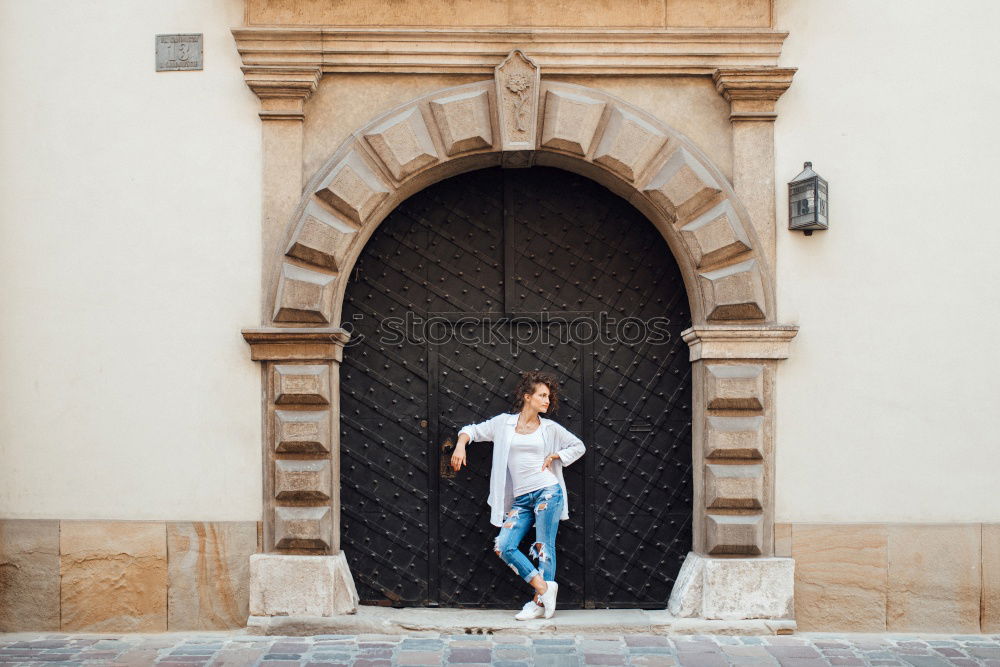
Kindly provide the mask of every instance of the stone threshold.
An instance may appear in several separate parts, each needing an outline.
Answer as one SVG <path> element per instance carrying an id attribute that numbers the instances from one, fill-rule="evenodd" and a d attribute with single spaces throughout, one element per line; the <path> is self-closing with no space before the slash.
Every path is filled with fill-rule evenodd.
<path id="1" fill-rule="evenodd" d="M 304 636 L 327 634 L 375 634 L 396 635 L 422 633 L 485 635 L 594 634 L 723 635 L 785 635 L 794 633 L 797 623 L 790 619 L 710 620 L 695 618 L 678 618 L 663 610 L 611 609 L 557 611 L 553 618 L 518 621 L 513 618 L 515 611 L 467 609 L 396 608 L 361 606 L 356 614 L 325 617 L 307 616 L 250 616 L 247 623 L 247 634 L 262 635 Z"/>

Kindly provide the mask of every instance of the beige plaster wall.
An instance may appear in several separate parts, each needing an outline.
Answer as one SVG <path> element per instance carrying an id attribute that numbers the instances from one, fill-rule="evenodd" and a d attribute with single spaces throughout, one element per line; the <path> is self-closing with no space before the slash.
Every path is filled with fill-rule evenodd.
<path id="1" fill-rule="evenodd" d="M 258 520 L 260 516 L 260 377 L 238 329 L 259 323 L 260 247 L 260 135 L 257 100 L 245 86 L 229 28 L 242 22 L 242 1 L 104 0 L 98 3 L 10 0 L 0 3 L 0 81 L 6 94 L 0 109 L 0 332 L 0 518 L 73 518 Z M 155 73 L 154 35 L 175 32 L 204 32 L 205 71 Z"/>
<path id="2" fill-rule="evenodd" d="M 799 324 L 802 329 L 779 373 L 777 413 L 777 522 L 995 522 L 1000 516 L 995 484 L 1000 463 L 995 405 L 1000 395 L 995 376 L 1000 363 L 1000 265 L 996 262 L 1000 236 L 989 201 L 1000 164 L 1000 131 L 994 115 L 1000 99 L 1000 80 L 988 73 L 990 63 L 1000 61 L 1000 42 L 989 38 L 987 27 L 1000 22 L 1000 5 L 989 0 L 954 3 L 920 0 L 905 4 L 864 0 L 778 0 L 775 26 L 789 31 L 781 64 L 800 68 L 791 87 L 779 102 L 776 135 L 779 226 L 777 238 L 779 316 L 783 322 Z M 832 230 L 808 237 L 787 231 L 787 184 L 807 159 L 830 183 Z"/>

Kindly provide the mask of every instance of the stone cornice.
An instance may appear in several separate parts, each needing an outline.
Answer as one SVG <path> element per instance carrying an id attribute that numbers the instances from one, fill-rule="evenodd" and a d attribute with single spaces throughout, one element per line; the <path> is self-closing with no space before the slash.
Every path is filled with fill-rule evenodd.
<path id="1" fill-rule="evenodd" d="M 797 68 L 759 67 L 721 68 L 712 74 L 718 92 L 731 104 L 731 120 L 774 120 L 776 116 L 774 112 L 776 102 L 791 84 Z"/>
<path id="2" fill-rule="evenodd" d="M 240 68 L 244 73 L 245 81 L 252 91 L 260 97 L 281 98 L 296 98 L 307 99 L 316 89 L 321 73 L 318 67 L 296 66 L 273 66 L 251 65 Z"/>
<path id="3" fill-rule="evenodd" d="M 255 361 L 300 361 L 341 360 L 344 346 L 350 338 L 350 334 L 342 328 L 325 327 L 323 328 L 262 328 L 242 330 L 242 335 L 251 348 L 251 358 Z"/>
<path id="4" fill-rule="evenodd" d="M 305 101 L 316 89 L 323 72 L 318 66 L 300 65 L 243 65 L 242 69 L 247 86 L 260 98 L 262 106 L 260 115 L 263 120 L 301 120 L 303 116 L 302 108 Z"/>
<path id="5" fill-rule="evenodd" d="M 520 49 L 533 58 L 546 74 L 622 75 L 627 74 L 683 74 L 712 75 L 719 69 L 774 68 L 787 33 L 770 29 L 636 29 L 496 28 L 293 28 L 271 27 L 263 28 L 237 28 L 232 31 L 245 66 L 291 66 L 318 67 L 324 72 L 361 72 L 491 74 L 497 62 L 514 49 Z"/>
<path id="6" fill-rule="evenodd" d="M 729 326 L 699 326 L 690 328 L 681 333 L 683 340 L 688 343 L 692 362 L 704 359 L 786 359 L 789 355 L 790 342 L 798 332 L 798 326 L 782 325 L 763 325 Z"/>

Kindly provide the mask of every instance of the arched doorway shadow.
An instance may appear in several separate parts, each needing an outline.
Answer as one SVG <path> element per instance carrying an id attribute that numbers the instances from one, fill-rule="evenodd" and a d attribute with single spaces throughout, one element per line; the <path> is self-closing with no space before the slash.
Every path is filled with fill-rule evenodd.
<path id="1" fill-rule="evenodd" d="M 461 426 L 510 410 L 509 395 L 520 371 L 535 368 L 553 372 L 562 379 L 562 408 L 552 417 L 583 438 L 589 451 L 582 461 L 566 469 L 571 518 L 561 523 L 558 550 L 561 607 L 663 607 L 692 541 L 691 367 L 681 332 L 691 324 L 683 278 L 659 231 L 634 206 L 590 180 L 556 168 L 475 170 L 435 184 L 407 198 L 381 223 L 360 253 L 346 287 L 343 320 L 353 331 L 341 365 L 341 541 L 363 603 L 513 608 L 523 602 L 527 589 L 491 551 L 494 534 L 487 508 L 490 444 L 470 446 L 470 466 L 456 474 L 448 469 L 449 446 Z"/>

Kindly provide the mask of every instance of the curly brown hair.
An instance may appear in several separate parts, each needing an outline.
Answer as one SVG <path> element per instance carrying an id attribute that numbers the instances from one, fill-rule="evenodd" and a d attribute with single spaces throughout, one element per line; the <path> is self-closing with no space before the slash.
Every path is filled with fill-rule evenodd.
<path id="1" fill-rule="evenodd" d="M 551 414 L 557 411 L 559 400 L 559 389 L 557 379 L 550 374 L 535 370 L 522 372 L 520 379 L 514 391 L 514 412 L 520 412 L 524 404 L 524 395 L 530 395 L 534 393 L 537 384 L 544 384 L 549 389 L 550 397 L 549 407 L 546 414 Z"/>

